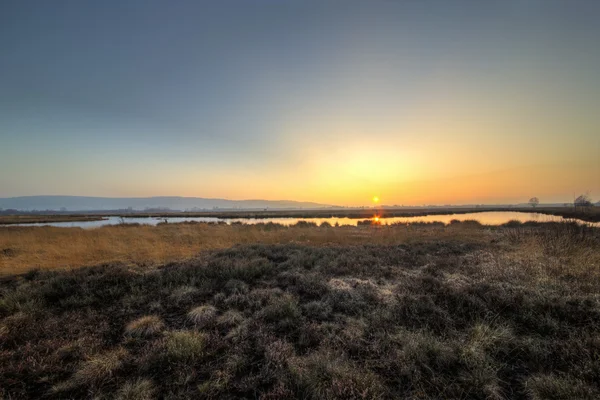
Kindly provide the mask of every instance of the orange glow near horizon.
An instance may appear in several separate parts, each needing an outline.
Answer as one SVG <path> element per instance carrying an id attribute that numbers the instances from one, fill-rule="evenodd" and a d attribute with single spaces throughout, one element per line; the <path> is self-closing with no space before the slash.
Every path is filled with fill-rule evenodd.
<path id="1" fill-rule="evenodd" d="M 204 7 L 193 0 L 179 7 L 158 6 L 120 15 L 119 22 L 133 38 L 113 47 L 98 38 L 120 38 L 120 30 L 112 29 L 111 13 L 85 5 L 54 14 L 61 34 L 53 34 L 55 24 L 35 24 L 45 11 L 14 1 L 15 23 L 3 24 L 12 45 L 2 51 L 11 62 L 2 62 L 0 109 L 0 198 L 38 195 L 112 197 L 197 197 L 209 199 L 292 201 L 283 208 L 364 207 L 372 214 L 393 206 L 525 204 L 534 196 L 543 204 L 564 204 L 587 192 L 595 203 L 600 200 L 600 146 L 598 107 L 600 101 L 599 0 L 564 11 L 560 1 L 478 2 L 478 6 L 462 6 L 448 0 L 432 7 L 413 1 L 345 2 L 343 10 L 332 0 L 313 7 L 281 1 L 259 8 L 240 0 L 237 7 Z M 153 22 L 163 11 L 172 25 L 158 31 Z M 50 72 L 40 68 L 54 52 Z M 453 16 L 440 23 L 439 14 Z"/>
<path id="2" fill-rule="evenodd" d="M 278 168 L 240 171 L 225 168 L 217 174 L 209 176 L 187 164 L 184 170 L 174 166 L 156 169 L 153 174 L 132 171 L 132 177 L 143 190 L 135 190 L 129 185 L 123 185 L 117 192 L 109 194 L 119 197 L 133 197 L 154 196 L 158 191 L 161 195 L 191 197 L 224 198 L 235 200 L 253 199 L 306 201 L 329 205 L 378 207 L 399 205 L 410 206 L 460 204 L 510 204 L 525 203 L 533 196 L 539 197 L 541 203 L 562 203 L 572 201 L 573 193 L 584 193 L 588 191 L 594 201 L 600 200 L 600 189 L 598 182 L 600 167 L 599 161 L 574 163 L 536 164 L 506 168 L 493 168 L 479 164 L 478 168 L 441 173 L 450 169 L 435 165 L 422 168 L 423 161 L 402 157 L 402 163 L 386 165 L 385 160 L 392 159 L 394 155 L 382 150 L 382 161 L 359 163 L 372 166 L 372 170 L 366 169 L 359 174 L 352 168 L 336 164 L 337 156 L 327 158 L 311 157 L 300 167 L 294 166 L 293 170 Z M 455 152 L 445 153 L 431 148 L 431 154 L 436 156 L 436 160 L 445 159 L 448 166 L 454 165 L 458 156 Z M 392 171 L 386 175 L 378 168 L 383 164 Z M 189 182 L 202 182 L 202 188 Z M 424 152 L 421 159 L 426 160 L 428 155 Z M 100 193 L 89 192 L 84 195 L 96 195 Z M 157 182 L 164 182 L 157 190 Z"/>

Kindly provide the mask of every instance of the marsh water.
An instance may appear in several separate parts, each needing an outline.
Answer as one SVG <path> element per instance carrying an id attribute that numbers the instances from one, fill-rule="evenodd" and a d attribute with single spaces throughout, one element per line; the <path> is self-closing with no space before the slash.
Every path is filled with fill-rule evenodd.
<path id="1" fill-rule="evenodd" d="M 52 222 L 19 224 L 15 226 L 44 226 L 65 227 L 96 228 L 109 225 L 128 224 L 133 223 L 149 225 L 156 225 L 160 223 L 202 222 L 223 223 L 229 224 L 236 223 L 252 224 L 263 223 L 276 223 L 284 225 L 293 225 L 300 221 L 311 222 L 318 224 L 325 222 L 332 224 L 356 226 L 359 221 L 364 221 L 364 218 L 358 219 L 332 217 L 328 218 L 228 218 L 206 217 L 127 217 L 109 216 L 102 220 L 91 221 Z M 423 216 L 379 218 L 381 225 L 398 223 L 431 222 L 440 222 L 448 224 L 453 220 L 463 221 L 468 220 L 475 220 L 485 225 L 500 225 L 512 220 L 523 222 L 533 221 L 538 222 L 559 222 L 568 220 L 563 217 L 536 213 L 497 211 L 499 212 L 487 212 L 456 214 L 427 215 Z M 600 223 L 591 223 L 580 220 L 568 219 L 583 224 L 600 227 Z"/>

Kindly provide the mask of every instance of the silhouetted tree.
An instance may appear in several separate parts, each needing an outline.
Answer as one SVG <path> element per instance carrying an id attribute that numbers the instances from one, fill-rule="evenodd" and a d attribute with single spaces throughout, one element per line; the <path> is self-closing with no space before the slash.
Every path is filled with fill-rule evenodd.
<path id="1" fill-rule="evenodd" d="M 529 204 L 533 207 L 535 208 L 539 203 L 539 199 L 537 197 L 533 197 L 529 199 Z"/>
<path id="2" fill-rule="evenodd" d="M 592 202 L 591 199 L 587 193 L 579 196 L 575 199 L 574 204 L 576 208 L 579 207 L 583 208 L 592 206 Z"/>

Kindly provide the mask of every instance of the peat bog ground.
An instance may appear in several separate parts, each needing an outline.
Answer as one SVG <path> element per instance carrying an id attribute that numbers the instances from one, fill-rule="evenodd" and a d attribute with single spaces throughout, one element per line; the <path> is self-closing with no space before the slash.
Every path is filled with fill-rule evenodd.
<path id="1" fill-rule="evenodd" d="M 118 262 L 67 270 L 37 269 L 0 283 L 0 399 L 52 398 L 137 399 L 165 398 L 358 399 L 408 398 L 413 399 L 598 399 L 600 393 L 600 230 L 571 224 L 509 224 L 495 229 L 462 223 L 452 227 L 424 226 L 392 235 L 377 227 L 353 228 L 360 236 L 322 232 L 341 228 L 304 227 L 305 240 L 238 244 L 222 248 L 207 248 L 188 259 L 149 266 Z M 279 237 L 295 232 L 287 227 Z M 254 233 L 253 239 L 271 238 Z"/>

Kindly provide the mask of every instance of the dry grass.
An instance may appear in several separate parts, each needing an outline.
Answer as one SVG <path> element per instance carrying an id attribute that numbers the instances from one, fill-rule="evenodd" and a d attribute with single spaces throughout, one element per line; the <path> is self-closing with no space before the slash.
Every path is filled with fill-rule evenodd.
<path id="1" fill-rule="evenodd" d="M 68 269 L 101 264 L 118 262 L 134 265 L 147 266 L 179 261 L 193 257 L 203 250 L 224 249 L 237 244 L 261 243 L 266 244 L 280 244 L 297 243 L 313 245 L 328 245 L 332 244 L 349 245 L 369 243 L 374 244 L 396 244 L 429 239 L 448 239 L 480 242 L 490 239 L 487 230 L 459 224 L 447 227 L 405 226 L 316 228 L 310 227 L 284 227 L 272 224 L 260 225 L 219 225 L 200 223 L 185 223 L 154 226 L 108 226 L 96 229 L 44 227 L 0 227 L 0 275 L 20 274 L 35 268 L 46 269 Z"/>
<path id="2" fill-rule="evenodd" d="M 210 305 L 205 305 L 196 307 L 187 314 L 190 321 L 200 327 L 206 326 L 215 321 L 217 316 L 217 309 Z"/>
<path id="3" fill-rule="evenodd" d="M 151 400 L 156 398 L 154 386 L 152 382 L 148 379 L 136 379 L 136 380 L 125 383 L 119 390 L 117 394 L 117 400 Z"/>
<path id="4" fill-rule="evenodd" d="M 71 384 L 75 385 L 98 384 L 105 380 L 110 379 L 115 372 L 122 366 L 123 360 L 127 355 L 127 351 L 122 348 L 118 348 L 92 357 L 84 362 L 75 373 L 69 382 Z"/>
<path id="5" fill-rule="evenodd" d="M 151 315 L 153 316 L 145 316 L 135 320 L 131 322 L 126 326 L 125 330 L 126 334 L 136 337 L 150 337 L 155 335 L 163 329 L 164 325 L 162 321 L 159 317 Z"/>
<path id="6" fill-rule="evenodd" d="M 165 362 L 165 366 L 169 362 L 177 364 L 191 363 L 201 358 L 205 352 L 206 342 L 206 338 L 205 334 L 195 331 L 172 331 L 174 332 L 169 332 L 163 344 L 164 348 L 160 354 L 161 362 Z"/>
<path id="7" fill-rule="evenodd" d="M 206 252 L 188 260 L 155 268 L 106 265 L 62 271 L 41 271 L 0 281 L 0 398 L 98 398 L 147 399 L 151 398 L 376 399 L 599 399 L 600 391 L 600 231 L 567 224 L 533 224 L 492 228 L 463 224 L 449 226 L 337 228 L 248 228 L 249 234 L 297 235 L 316 244 L 253 244 Z M 199 226 L 203 229 L 239 235 L 242 227 Z M 160 334 L 131 337 L 127 332 L 143 332 L 158 325 Z M 361 244 L 336 244 L 355 237 L 361 238 Z M 336 240 L 315 240 L 331 234 Z M 174 233 L 187 227 L 173 226 Z"/>

